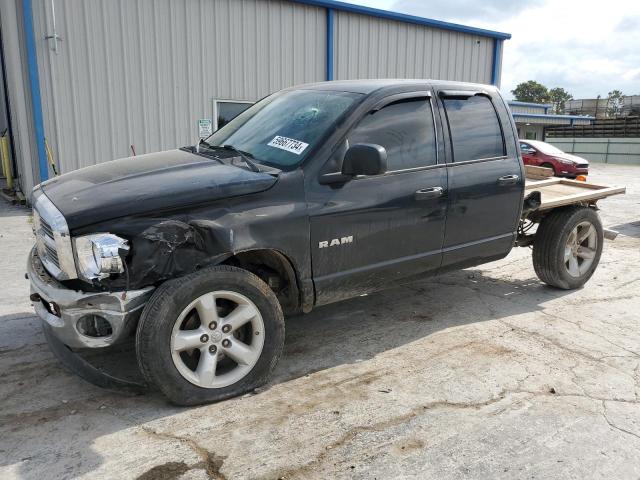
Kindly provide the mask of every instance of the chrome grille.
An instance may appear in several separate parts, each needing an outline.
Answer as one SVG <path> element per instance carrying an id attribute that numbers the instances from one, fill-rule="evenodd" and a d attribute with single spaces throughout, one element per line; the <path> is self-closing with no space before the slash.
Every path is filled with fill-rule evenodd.
<path id="1" fill-rule="evenodd" d="M 43 219 L 41 215 L 39 215 L 39 229 L 36 230 L 36 240 L 42 247 L 38 249 L 39 253 L 43 260 L 49 260 L 60 270 L 60 264 L 58 256 L 54 234 L 53 230 L 47 221 Z M 37 239 L 39 235 L 46 238 Z"/>
<path id="2" fill-rule="evenodd" d="M 40 218 L 40 224 L 42 232 L 43 233 L 47 236 L 52 239 L 54 238 L 53 231 L 49 224 L 41 217 Z"/>
<path id="3" fill-rule="evenodd" d="M 57 252 L 54 248 L 49 245 L 45 243 L 44 246 L 45 252 L 46 250 L 46 255 L 45 255 L 48 259 L 52 261 L 57 268 L 60 268 L 60 265 Z"/>
<path id="4" fill-rule="evenodd" d="M 60 280 L 73 279 L 77 277 L 71 244 L 71 240 L 65 219 L 57 208 L 38 188 L 34 193 L 33 209 L 34 229 L 36 240 L 36 248 L 41 261 L 50 274 Z"/>

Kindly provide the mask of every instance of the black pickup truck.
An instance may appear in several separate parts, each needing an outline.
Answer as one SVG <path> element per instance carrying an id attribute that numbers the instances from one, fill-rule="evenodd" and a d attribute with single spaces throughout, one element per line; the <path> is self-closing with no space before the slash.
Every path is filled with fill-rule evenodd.
<path id="1" fill-rule="evenodd" d="M 138 364 L 147 382 L 178 404 L 197 404 L 235 396 L 265 383 L 282 353 L 287 315 L 309 312 L 312 308 L 389 287 L 400 281 L 486 263 L 505 257 L 514 245 L 532 246 L 534 268 L 541 280 L 556 288 L 571 289 L 583 286 L 597 267 L 603 245 L 603 229 L 592 200 L 541 210 L 540 191 L 525 192 L 525 174 L 513 119 L 499 91 L 492 86 L 435 81 L 370 80 L 326 82 L 290 88 L 264 98 L 198 145 L 103 163 L 56 177 L 36 187 L 32 196 L 36 244 L 27 263 L 33 303 L 43 322 L 46 338 L 61 362 L 98 384 L 97 375 L 72 354 L 86 348 L 108 348 L 134 336 Z"/>

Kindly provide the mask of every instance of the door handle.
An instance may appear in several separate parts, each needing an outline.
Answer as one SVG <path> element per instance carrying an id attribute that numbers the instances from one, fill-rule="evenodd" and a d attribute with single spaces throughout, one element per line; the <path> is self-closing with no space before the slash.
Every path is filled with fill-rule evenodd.
<path id="1" fill-rule="evenodd" d="M 513 184 L 517 183 L 519 180 L 519 176 L 517 175 L 508 175 L 500 177 L 497 180 L 498 184 L 502 185 Z"/>
<path id="2" fill-rule="evenodd" d="M 443 195 L 443 188 L 438 186 L 439 187 L 432 187 L 418 190 L 415 192 L 414 197 L 417 200 L 422 200 L 440 197 Z"/>

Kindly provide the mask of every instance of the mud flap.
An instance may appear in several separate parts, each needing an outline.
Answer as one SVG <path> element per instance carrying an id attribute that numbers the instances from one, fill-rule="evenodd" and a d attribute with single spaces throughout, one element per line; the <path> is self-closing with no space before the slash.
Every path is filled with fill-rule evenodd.
<path id="1" fill-rule="evenodd" d="M 79 354 L 73 351 L 58 339 L 51 331 L 51 327 L 43 321 L 43 332 L 50 349 L 54 355 L 62 364 L 66 369 L 90 383 L 99 387 L 115 391 L 136 394 L 140 394 L 146 392 L 148 388 L 146 384 L 114 376 L 94 366 Z"/>

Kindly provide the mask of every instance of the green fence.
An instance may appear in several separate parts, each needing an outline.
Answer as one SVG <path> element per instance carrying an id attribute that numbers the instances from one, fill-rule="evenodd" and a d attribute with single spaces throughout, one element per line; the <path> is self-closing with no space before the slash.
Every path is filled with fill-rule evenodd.
<path id="1" fill-rule="evenodd" d="M 567 153 L 575 154 L 591 161 L 598 162 L 622 164 L 633 164 L 640 165 L 640 138 L 551 138 L 547 137 L 545 141 L 554 145 Z"/>

